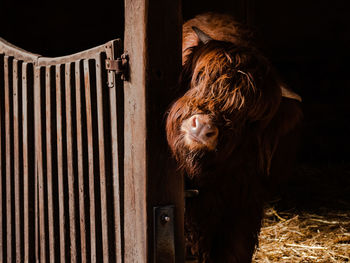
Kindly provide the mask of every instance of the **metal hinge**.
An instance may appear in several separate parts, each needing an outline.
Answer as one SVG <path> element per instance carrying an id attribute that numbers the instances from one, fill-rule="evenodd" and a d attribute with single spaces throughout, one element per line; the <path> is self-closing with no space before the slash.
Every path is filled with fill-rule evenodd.
<path id="1" fill-rule="evenodd" d="M 122 54 L 120 58 L 115 59 L 111 59 L 107 58 L 105 61 L 105 67 L 109 74 L 114 73 L 118 76 L 119 76 L 121 80 L 127 80 L 128 62 L 128 54 L 124 53 L 125 54 Z M 113 87 L 114 85 L 113 83 L 109 82 L 109 87 Z"/>

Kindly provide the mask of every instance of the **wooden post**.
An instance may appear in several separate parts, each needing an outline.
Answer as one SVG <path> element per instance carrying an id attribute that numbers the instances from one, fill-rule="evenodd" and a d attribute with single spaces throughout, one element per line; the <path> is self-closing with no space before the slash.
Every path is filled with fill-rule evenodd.
<path id="1" fill-rule="evenodd" d="M 182 26 L 180 0 L 125 0 L 125 35 L 124 50 L 129 54 L 130 78 L 124 85 L 125 103 L 124 140 L 125 148 L 124 187 L 124 262 L 154 262 L 153 247 L 153 206 L 175 204 L 175 226 L 176 262 L 184 262 L 184 244 L 183 221 L 184 204 L 183 189 L 183 179 L 176 174 L 176 170 L 169 157 L 169 152 L 165 136 L 165 113 L 172 100 L 171 94 L 176 85 L 181 68 L 181 31 Z"/>

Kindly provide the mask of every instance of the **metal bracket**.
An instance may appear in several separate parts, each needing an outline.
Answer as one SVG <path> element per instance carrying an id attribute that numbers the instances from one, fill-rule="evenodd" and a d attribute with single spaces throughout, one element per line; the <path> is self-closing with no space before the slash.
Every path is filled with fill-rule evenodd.
<path id="1" fill-rule="evenodd" d="M 116 83 L 116 76 L 117 76 L 122 80 L 127 80 L 128 78 L 128 72 L 129 68 L 128 63 L 129 58 L 127 53 L 121 54 L 121 50 L 120 39 L 116 40 L 111 43 L 107 43 L 105 46 L 106 57 L 105 64 L 105 68 L 107 71 L 107 79 L 108 87 L 112 88 L 115 87 Z"/>
<path id="2" fill-rule="evenodd" d="M 119 75 L 122 80 L 126 80 L 126 74 L 128 67 L 128 55 L 124 53 L 124 54 L 121 55 L 121 57 L 114 60 L 115 59 L 108 59 L 108 57 L 105 61 L 105 66 L 109 73 L 113 72 L 117 75 Z"/>
<path id="3" fill-rule="evenodd" d="M 174 205 L 169 205 L 167 206 L 153 207 L 154 225 L 154 241 L 153 239 L 154 245 L 154 263 L 175 263 L 175 249 L 174 226 Z"/>
<path id="4" fill-rule="evenodd" d="M 116 60 L 106 59 L 105 61 L 106 65 L 105 65 L 107 70 L 115 71 L 116 74 L 121 74 L 123 71 L 122 66 L 122 62 L 121 58 L 117 58 Z"/>

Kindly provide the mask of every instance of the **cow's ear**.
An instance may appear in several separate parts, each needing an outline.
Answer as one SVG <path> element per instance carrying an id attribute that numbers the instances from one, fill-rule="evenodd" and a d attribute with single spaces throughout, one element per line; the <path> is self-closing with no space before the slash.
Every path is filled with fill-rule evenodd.
<path id="1" fill-rule="evenodd" d="M 192 28 L 198 37 L 201 43 L 206 44 L 210 41 L 213 40 L 211 37 L 198 28 L 194 26 Z"/>

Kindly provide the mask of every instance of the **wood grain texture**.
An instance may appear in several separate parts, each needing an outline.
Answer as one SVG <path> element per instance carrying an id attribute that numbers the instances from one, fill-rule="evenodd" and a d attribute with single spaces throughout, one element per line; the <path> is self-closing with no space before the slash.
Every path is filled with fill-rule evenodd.
<path id="1" fill-rule="evenodd" d="M 27 87 L 28 89 L 27 80 L 28 82 L 27 75 L 27 71 L 28 65 L 25 61 L 22 65 L 22 124 L 23 130 L 22 128 L 23 144 L 23 190 L 24 202 L 23 206 L 24 212 L 24 262 L 29 262 L 29 204 L 28 187 L 29 189 L 28 182 L 28 176 L 29 172 L 28 165 L 28 116 L 27 103 L 28 105 L 27 98 Z"/>
<path id="2" fill-rule="evenodd" d="M 124 99 L 122 91 L 123 85 L 122 80 L 117 80 L 115 74 L 114 76 L 113 83 L 115 83 L 114 87 L 108 89 L 109 95 L 110 125 L 110 131 L 112 136 L 111 145 L 112 163 L 111 172 L 113 184 L 114 227 L 115 239 L 115 245 L 114 243 L 116 254 L 116 262 L 122 262 L 122 236 L 121 229 L 122 231 L 121 213 L 121 209 L 122 205 L 120 204 L 121 200 L 120 187 L 120 178 L 124 174 L 120 165 L 121 161 L 119 156 L 120 150 L 119 141 L 123 134 L 118 128 L 123 127 L 121 115 L 122 111 L 123 113 L 122 107 L 123 105 L 119 103 Z M 122 54 L 121 50 L 122 50 L 119 40 L 115 51 L 110 45 L 106 50 L 107 57 L 114 59 Z"/>
<path id="3" fill-rule="evenodd" d="M 46 262 L 46 249 L 45 220 L 45 204 L 44 193 L 43 164 L 42 131 L 41 97 L 41 78 L 40 67 L 35 67 L 34 92 L 35 116 L 34 114 L 35 122 L 35 175 L 37 182 L 36 186 L 38 189 L 37 196 L 38 194 L 38 213 L 36 213 L 36 217 L 39 217 L 39 231 L 40 255 L 40 262 Z"/>
<path id="4" fill-rule="evenodd" d="M 146 27 L 145 23 L 147 8 L 145 0 L 139 0 L 131 1 L 125 0 L 125 31 L 124 46 L 130 57 L 130 82 L 125 83 L 124 92 L 125 96 L 124 139 L 125 151 L 124 162 L 124 207 L 128 209 L 124 209 L 124 237 L 125 247 L 124 262 L 147 262 L 147 224 L 146 201 L 146 114 L 145 96 L 146 76 Z"/>
<path id="5" fill-rule="evenodd" d="M 92 114 L 91 89 L 90 76 L 89 63 L 88 59 L 83 61 L 84 69 L 85 93 L 86 107 L 87 129 L 88 151 L 88 163 L 89 185 L 89 190 L 90 212 L 90 236 L 91 262 L 97 262 L 96 253 L 96 226 L 95 221 L 96 223 L 95 210 L 95 194 L 94 171 L 94 161 L 93 138 Z"/>
<path id="6" fill-rule="evenodd" d="M 73 142 L 74 138 L 72 124 L 72 114 L 71 85 L 71 63 L 65 63 L 65 84 L 66 106 L 66 121 L 67 143 L 67 164 L 68 186 L 69 212 L 70 239 L 70 262 L 77 262 L 76 236 L 75 219 L 75 210 L 74 195 L 75 197 L 74 188 L 74 181 L 73 158 Z"/>
<path id="7" fill-rule="evenodd" d="M 6 219 L 7 247 L 7 261 L 10 262 L 12 261 L 12 227 L 11 204 L 11 168 L 10 161 L 11 156 L 10 137 L 10 99 L 9 74 L 9 57 L 5 55 L 4 60 L 4 73 L 5 79 L 4 86 L 5 122 L 5 138 L 6 162 L 6 211 L 7 215 Z"/>
<path id="8" fill-rule="evenodd" d="M 123 105 L 122 81 L 118 79 L 118 88 L 108 89 L 106 75 L 116 77 L 113 71 L 107 73 L 104 65 L 106 56 L 116 59 L 114 55 L 114 48 L 118 49 L 118 57 L 121 53 L 120 39 L 110 41 L 105 44 L 70 56 L 50 58 L 30 54 L 0 39 L 0 72 L 2 81 L 0 85 L 0 173 L 0 211 L 4 210 L 4 215 L 0 219 L 0 262 L 4 261 L 77 262 L 101 262 L 122 262 L 122 230 L 119 179 L 121 182 L 119 162 L 122 166 L 122 150 L 118 151 L 118 144 L 121 139 L 122 130 L 118 116 L 123 120 L 122 111 L 117 111 L 117 101 Z"/>
<path id="9" fill-rule="evenodd" d="M 80 61 L 75 61 L 75 77 L 76 85 L 75 83 L 76 91 L 76 116 L 77 138 L 77 158 L 78 174 L 79 196 L 79 218 L 80 230 L 81 252 L 81 259 L 82 263 L 87 262 L 86 247 L 86 234 L 85 211 L 84 202 L 85 194 L 84 190 L 83 157 L 83 135 L 82 115 L 81 102 L 82 98 L 81 91 L 82 88 L 80 78 L 81 74 L 80 69 Z"/>
<path id="10" fill-rule="evenodd" d="M 1 82 L 0 91 L 0 211 L 4 212 L 3 211 L 3 207 L 2 202 L 3 204 L 3 192 L 2 188 L 3 182 L 2 182 L 4 177 L 3 168 L 2 157 L 3 159 L 2 140 L 3 136 L 2 131 L 2 117 L 3 111 L 2 106 L 3 102 L 2 100 L 4 95 L 3 94 L 3 85 Z M 3 252 L 4 247 L 3 240 L 4 242 L 3 235 L 3 219 L 1 215 L 0 218 L 0 262 L 4 262 L 4 250 Z M 3 67 L 3 58 L 1 58 L 0 63 L 1 66 Z M 0 73 L 1 74 L 3 74 L 3 69 L 2 67 Z"/>
<path id="11" fill-rule="evenodd" d="M 57 124 L 56 123 L 57 131 L 57 164 L 58 172 L 57 170 L 58 182 L 59 216 L 59 225 L 60 247 L 60 254 L 61 262 L 64 262 L 65 256 L 66 255 L 65 248 L 65 244 L 66 240 L 65 235 L 65 222 L 64 203 L 64 199 L 63 166 L 63 145 L 62 110 L 62 106 L 61 83 L 61 66 L 57 64 L 55 68 L 56 80 L 56 108 L 57 116 L 56 120 Z"/>
<path id="12" fill-rule="evenodd" d="M 103 111 L 103 95 L 102 90 L 103 86 L 102 79 L 102 71 L 101 69 L 102 65 L 101 56 L 97 55 L 95 58 L 96 64 L 96 81 L 97 103 L 97 116 L 98 128 L 99 162 L 100 185 L 101 203 L 102 241 L 103 257 L 103 262 L 109 262 L 108 251 L 108 232 L 107 209 L 107 195 L 106 182 L 105 159 L 105 141 L 104 134 Z"/>
<path id="13" fill-rule="evenodd" d="M 15 205 L 15 225 L 16 255 L 16 260 L 18 263 L 21 259 L 21 238 L 20 227 L 21 223 L 20 216 L 20 174 L 19 151 L 19 93 L 19 85 L 18 75 L 19 77 L 18 66 L 18 60 L 14 59 L 13 62 L 13 105 L 13 125 L 14 147 L 14 183 Z"/>
<path id="14" fill-rule="evenodd" d="M 29 178 L 28 180 L 29 172 L 29 166 L 28 145 L 29 141 L 28 140 L 28 100 L 27 102 L 28 94 L 28 79 L 27 77 L 28 63 L 24 62 L 22 65 L 22 124 L 23 130 L 22 128 L 23 144 L 23 194 L 24 204 L 23 202 L 24 218 L 24 262 L 29 262 L 29 228 L 33 226 L 29 226 Z"/>
<path id="15" fill-rule="evenodd" d="M 50 83 L 51 79 L 50 72 L 50 68 L 48 65 L 45 69 L 45 76 L 46 82 L 45 80 L 46 86 L 45 84 L 46 91 L 45 95 L 46 115 L 46 154 L 47 166 L 46 170 L 47 182 L 47 187 L 48 209 L 49 245 L 49 256 L 50 262 L 55 263 L 54 252 L 55 245 L 54 242 L 54 223 L 53 208 L 54 210 L 53 203 L 53 196 L 52 183 L 53 185 L 52 176 L 52 155 L 51 120 L 51 87 Z"/>
<path id="16" fill-rule="evenodd" d="M 125 241 L 125 262 L 154 262 L 155 258 L 153 254 L 153 207 L 163 205 L 174 204 L 176 208 L 175 215 L 176 262 L 184 262 L 183 213 L 183 179 L 176 175 L 176 170 L 170 158 L 165 137 L 164 118 L 167 109 L 173 98 L 174 91 L 181 68 L 181 29 L 182 25 L 180 7 L 180 1 L 168 0 L 135 0 L 133 1 L 125 1 L 125 29 L 124 48 L 130 58 L 130 81 L 125 83 L 125 167 L 124 171 L 125 183 L 124 203 Z"/>

